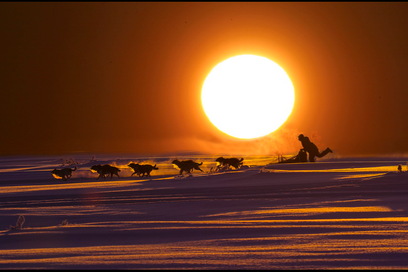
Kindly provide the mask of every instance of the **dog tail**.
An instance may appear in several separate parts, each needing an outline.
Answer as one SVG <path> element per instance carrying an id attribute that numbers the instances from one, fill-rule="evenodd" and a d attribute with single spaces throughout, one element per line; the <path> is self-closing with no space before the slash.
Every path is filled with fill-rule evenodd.
<path id="1" fill-rule="evenodd" d="M 202 162 L 197 165 L 202 165 L 204 163 Z"/>
<path id="2" fill-rule="evenodd" d="M 245 159 L 243 158 L 241 158 L 240 161 L 241 162 Z"/>
<path id="3" fill-rule="evenodd" d="M 74 166 L 74 169 L 70 169 L 73 171 L 77 170 L 77 168 L 78 167 Z"/>
<path id="4" fill-rule="evenodd" d="M 156 168 L 156 163 L 153 167 L 153 169 L 158 170 L 157 166 Z"/>

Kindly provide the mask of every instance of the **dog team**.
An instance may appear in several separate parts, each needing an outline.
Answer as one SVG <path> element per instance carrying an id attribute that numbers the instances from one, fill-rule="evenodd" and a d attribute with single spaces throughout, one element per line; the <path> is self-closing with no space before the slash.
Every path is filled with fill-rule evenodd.
<path id="1" fill-rule="evenodd" d="M 120 169 L 114 166 L 108 164 L 102 165 L 94 165 L 89 169 L 94 172 L 100 175 L 96 179 L 110 177 L 112 178 L 115 174 L 118 178 L 119 176 Z M 218 164 L 214 171 L 228 170 L 231 167 L 237 169 L 241 168 L 244 159 L 219 157 L 215 160 Z M 176 165 L 180 170 L 179 174 L 183 176 L 183 172 L 190 174 L 194 170 L 204 171 L 200 167 L 204 162 L 198 163 L 192 160 L 187 160 L 181 161 L 176 159 L 172 161 L 172 164 Z M 128 167 L 132 168 L 133 172 L 131 176 L 137 174 L 140 178 L 145 176 L 149 177 L 152 171 L 160 169 L 156 165 L 132 163 L 128 163 Z M 71 168 L 55 169 L 50 172 L 55 178 L 60 179 L 66 181 L 71 178 L 73 171 L 77 170 L 76 165 L 73 169 Z"/>

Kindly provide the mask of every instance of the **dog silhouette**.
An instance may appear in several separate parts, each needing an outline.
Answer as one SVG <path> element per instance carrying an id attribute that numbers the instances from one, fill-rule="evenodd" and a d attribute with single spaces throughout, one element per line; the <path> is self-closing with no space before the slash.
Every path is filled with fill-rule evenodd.
<path id="1" fill-rule="evenodd" d="M 154 166 L 149 164 L 145 164 L 143 165 L 136 163 L 129 163 L 128 166 L 133 169 L 134 173 L 133 172 L 131 176 L 132 176 L 135 174 L 136 174 L 140 177 L 141 175 L 142 177 L 146 175 L 146 176 L 150 176 L 151 171 L 153 170 L 157 170 L 160 169 L 156 167 L 156 163 Z"/>
<path id="2" fill-rule="evenodd" d="M 119 177 L 118 171 L 119 173 L 120 169 L 119 168 L 106 164 L 104 165 L 94 165 L 91 167 L 91 171 L 96 172 L 99 174 L 98 178 L 96 179 L 103 178 L 104 178 L 110 175 L 111 178 L 115 175 Z"/>
<path id="3" fill-rule="evenodd" d="M 216 162 L 220 163 L 219 164 L 218 169 L 223 168 L 228 168 L 232 166 L 233 167 L 236 169 L 240 168 L 243 164 L 243 158 L 240 159 L 236 158 L 228 158 L 220 157 L 216 159 Z"/>
<path id="4" fill-rule="evenodd" d="M 76 170 L 77 169 L 75 165 L 74 169 L 68 168 L 64 168 L 59 170 L 57 169 L 52 170 L 51 172 L 54 177 L 54 178 L 58 179 L 61 178 L 65 181 L 72 177 L 72 172 Z"/>
<path id="5" fill-rule="evenodd" d="M 185 172 L 190 174 L 193 169 L 199 170 L 199 171 L 203 172 L 203 171 L 199 166 L 203 164 L 203 162 L 199 163 L 195 162 L 192 160 L 190 160 L 180 161 L 176 159 L 174 160 L 173 160 L 172 164 L 175 164 L 180 170 L 180 175 L 182 175 L 184 171 Z"/>

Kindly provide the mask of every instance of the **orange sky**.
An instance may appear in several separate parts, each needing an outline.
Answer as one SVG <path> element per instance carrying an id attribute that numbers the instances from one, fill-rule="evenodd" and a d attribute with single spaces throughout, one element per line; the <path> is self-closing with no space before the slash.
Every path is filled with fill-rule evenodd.
<path id="1" fill-rule="evenodd" d="M 408 3 L 363 3 L 329 2 L 325 3 L 257 2 L 216 3 L 172 2 L 111 2 L 21 3 L 0 3 L 2 69 L 0 74 L 2 85 L 0 155 L 28 154 L 103 153 L 132 153 L 155 154 L 185 151 L 230 154 L 261 154 L 295 153 L 301 147 L 296 135 L 303 132 L 322 149 L 329 146 L 339 155 L 405 154 L 408 150 L 407 70 L 408 58 Z M 209 71 L 219 62 L 237 54 L 255 54 L 270 58 L 284 68 L 291 78 L 295 87 L 296 99 L 293 113 L 280 130 L 260 139 L 241 141 L 222 134 L 210 124 L 201 107 L 200 94 L 202 84 Z"/>

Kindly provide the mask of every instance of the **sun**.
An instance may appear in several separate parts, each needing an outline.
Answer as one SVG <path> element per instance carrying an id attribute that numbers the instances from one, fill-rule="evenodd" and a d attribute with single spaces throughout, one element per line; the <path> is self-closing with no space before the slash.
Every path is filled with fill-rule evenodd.
<path id="1" fill-rule="evenodd" d="M 290 78 L 285 71 L 278 64 L 267 58 L 255 55 L 239 55 L 227 59 L 215 66 L 208 75 L 203 83 L 201 97 L 202 106 L 205 113 L 209 119 L 218 129 L 227 134 L 236 138 L 245 139 L 250 139 L 265 136 L 275 131 L 282 126 L 290 115 L 294 106 L 295 96 L 294 87 Z"/>

